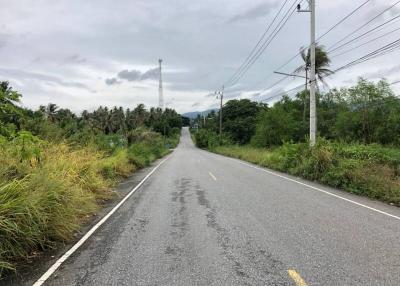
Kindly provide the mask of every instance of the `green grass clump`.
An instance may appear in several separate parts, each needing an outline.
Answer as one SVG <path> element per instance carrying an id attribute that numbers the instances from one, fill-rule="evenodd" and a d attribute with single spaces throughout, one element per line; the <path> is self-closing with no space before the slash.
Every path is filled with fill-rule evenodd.
<path id="1" fill-rule="evenodd" d="M 399 174 L 400 166 L 400 149 L 385 147 L 379 145 L 347 144 L 320 139 L 314 148 L 310 148 L 307 143 L 287 143 L 274 149 L 256 148 L 249 146 L 217 146 L 214 151 L 221 154 L 241 159 L 266 167 L 316 181 L 354 193 L 400 206 L 400 178 Z"/>
<path id="2" fill-rule="evenodd" d="M 3 166 L 0 184 L 0 267 L 11 269 L 17 261 L 28 258 L 33 251 L 47 249 L 55 246 L 55 242 L 69 240 L 85 218 L 96 210 L 97 206 L 96 199 L 109 191 L 110 183 L 93 170 L 100 159 L 96 153 L 88 150 L 73 151 L 67 145 L 61 144 L 56 146 L 48 146 L 43 152 L 43 156 L 40 163 L 33 164 L 32 161 L 19 161 L 14 156 L 14 147 L 10 146 L 2 151 L 0 162 L 4 166 L 8 166 L 12 171 Z M 97 185 L 95 189 L 89 182 L 92 178 Z"/>
<path id="3" fill-rule="evenodd" d="M 0 278 L 2 271 L 15 269 L 15 265 L 31 257 L 33 253 L 55 247 L 58 243 L 70 240 L 83 223 L 99 208 L 100 204 L 114 195 L 112 188 L 119 179 L 129 176 L 137 169 L 148 165 L 170 151 L 164 145 L 163 139 L 158 133 L 148 132 L 128 147 L 122 145 L 112 149 L 101 146 L 74 146 L 64 143 L 51 143 L 39 140 L 35 137 L 27 133 L 15 140 L 11 141 L 3 140 L 0 145 Z M 118 141 L 118 137 L 110 137 L 113 141 Z"/>

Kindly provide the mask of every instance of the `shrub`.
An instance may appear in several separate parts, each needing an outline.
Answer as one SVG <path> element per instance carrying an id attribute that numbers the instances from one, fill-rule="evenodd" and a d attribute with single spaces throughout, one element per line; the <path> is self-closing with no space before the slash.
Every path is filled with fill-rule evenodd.
<path id="1" fill-rule="evenodd" d="M 204 129 L 200 129 L 194 134 L 195 142 L 196 146 L 200 148 L 211 148 L 209 149 L 215 148 L 218 144 L 219 139 L 216 133 L 210 130 Z"/>
<path id="2" fill-rule="evenodd" d="M 221 146 L 214 149 L 215 152 L 245 160 L 267 167 L 324 183 L 331 186 L 341 188 L 347 191 L 379 200 L 395 204 L 400 206 L 400 196 L 399 157 L 400 153 L 399 149 L 384 147 L 376 144 L 372 145 L 352 144 L 348 144 L 328 141 L 320 138 L 317 145 L 313 148 L 309 147 L 308 143 L 286 143 L 280 147 L 273 149 L 254 148 L 249 146 Z"/>
<path id="3" fill-rule="evenodd" d="M 95 141 L 100 150 L 103 150 L 108 152 L 111 153 L 118 149 L 120 149 L 126 147 L 128 143 L 126 139 L 121 135 L 117 134 L 112 134 L 114 135 L 101 135 L 97 136 Z"/>

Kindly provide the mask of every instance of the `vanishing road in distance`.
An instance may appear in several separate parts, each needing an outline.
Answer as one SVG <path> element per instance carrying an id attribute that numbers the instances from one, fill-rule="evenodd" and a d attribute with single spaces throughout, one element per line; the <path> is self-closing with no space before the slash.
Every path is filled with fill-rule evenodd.
<path id="1" fill-rule="evenodd" d="M 184 128 L 179 146 L 168 158 L 118 210 L 46 281 L 43 285 L 302 285 L 400 285 L 400 209 L 390 206 L 265 169 L 238 160 L 225 157 L 198 149 L 192 143 L 188 129 Z"/>

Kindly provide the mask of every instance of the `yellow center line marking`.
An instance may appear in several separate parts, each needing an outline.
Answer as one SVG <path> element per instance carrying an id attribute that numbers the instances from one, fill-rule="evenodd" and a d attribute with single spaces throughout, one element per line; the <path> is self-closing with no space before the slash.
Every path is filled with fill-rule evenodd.
<path id="1" fill-rule="evenodd" d="M 290 269 L 286 272 L 288 272 L 289 276 L 293 279 L 297 286 L 309 286 L 306 283 L 302 278 L 295 270 Z"/>
<path id="2" fill-rule="evenodd" d="M 209 174 L 215 182 L 216 180 L 217 182 L 217 179 L 210 171 Z"/>

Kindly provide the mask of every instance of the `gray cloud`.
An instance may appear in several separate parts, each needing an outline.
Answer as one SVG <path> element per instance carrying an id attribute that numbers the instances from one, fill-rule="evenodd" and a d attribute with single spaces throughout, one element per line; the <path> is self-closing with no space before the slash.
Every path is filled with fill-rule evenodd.
<path id="1" fill-rule="evenodd" d="M 0 36 L 0 48 L 4 47 L 6 44 L 7 43 L 6 40 L 1 38 L 1 34 Z"/>
<path id="2" fill-rule="evenodd" d="M 124 80 L 131 82 L 149 80 L 157 80 L 159 77 L 159 72 L 158 68 L 152 68 L 142 73 L 141 71 L 133 69 L 131 70 L 127 70 L 127 69 L 120 71 L 117 75 L 118 79 Z M 106 81 L 105 81 L 107 85 L 112 85 L 120 83 L 121 82 L 117 80 L 117 78 L 113 77 L 113 78 L 106 79 Z"/>
<path id="3" fill-rule="evenodd" d="M 0 32 L 0 48 L 2 48 L 6 46 L 8 42 L 11 37 L 11 35 L 7 33 Z"/>
<path id="4" fill-rule="evenodd" d="M 137 0 L 133 6 L 132 1 L 120 0 L 117 5 L 111 1 L 98 1 L 95 5 L 77 0 L 59 0 L 55 6 L 52 0 L 41 0 L 32 5 L 21 5 L 20 1 L 7 1 L 7 9 L 0 10 L 0 16 L 7 27 L 0 26 L 0 56 L 1 68 L 10 70 L 0 71 L 2 79 L 9 80 L 24 93 L 23 102 L 28 99 L 31 106 L 63 94 L 63 103 L 70 107 L 85 108 L 99 104 L 115 105 L 117 98 L 122 105 L 143 102 L 150 106 L 157 105 L 156 69 L 138 70 L 141 66 L 156 67 L 158 58 L 164 58 L 165 103 L 175 96 L 174 107 L 181 111 L 191 111 L 193 103 L 200 102 L 202 108 L 218 102 L 213 95 L 205 96 L 217 89 L 237 70 L 265 29 L 266 22 L 272 18 L 283 1 L 275 0 L 236 0 L 203 0 L 188 4 L 187 0 L 178 0 L 168 3 L 162 0 Z M 279 79 L 277 75 L 266 77 L 295 54 L 299 48 L 308 42 L 309 18 L 298 15 L 290 18 L 280 33 L 239 82 L 241 88 L 249 96 L 263 87 L 268 87 Z M 330 45 L 384 9 L 390 1 L 374 0 L 324 37 L 323 44 Z M 322 20 L 317 27 L 317 35 L 324 32 L 365 0 L 321 1 L 317 17 Z M 400 54 L 394 53 L 353 68 L 351 73 L 338 73 L 328 79 L 338 87 L 347 79 L 393 66 L 400 61 Z M 333 59 L 332 68 L 340 66 L 370 51 L 374 47 L 369 45 L 338 59 Z M 16 75 L 9 69 L 15 69 L 48 75 L 56 75 L 57 79 L 51 78 L 33 79 L 31 75 Z M 289 72 L 302 64 L 299 57 L 285 67 L 284 71 Z M 98 90 L 95 101 L 84 89 L 89 87 Z M 292 83 L 287 79 L 278 86 L 284 89 Z M 400 72 L 394 72 L 389 79 L 399 78 Z M 391 9 L 383 18 L 387 19 L 396 9 Z M 262 78 L 267 78 L 262 86 L 256 85 Z M 83 89 L 59 88 L 62 86 L 73 86 Z M 378 19 L 370 25 L 377 25 L 384 19 Z M 400 85 L 392 86 L 400 91 Z M 233 89 L 226 87 L 227 93 Z M 87 96 L 86 102 L 81 98 Z"/>
<path id="5" fill-rule="evenodd" d="M 391 8 L 384 13 L 376 18 L 377 21 L 387 19 L 385 18 L 397 16 L 400 11 L 400 8 L 396 6 L 389 8 L 394 4 L 386 3 L 382 3 L 386 1 L 384 1 L 378 0 L 380 1 L 373 1 L 373 5 L 366 14 L 364 18 L 366 19 L 364 20 L 369 20 L 374 17 L 375 17 L 386 9 Z"/>
<path id="6" fill-rule="evenodd" d="M 245 20 L 253 20 L 261 17 L 265 17 L 270 12 L 276 8 L 279 3 L 280 2 L 269 2 L 261 3 L 241 13 L 237 14 L 229 19 L 228 22 L 231 23 L 240 21 Z"/>
<path id="7" fill-rule="evenodd" d="M 266 92 L 256 92 L 257 94 L 258 95 L 254 94 L 252 99 L 257 101 L 272 104 L 281 99 L 284 94 L 285 96 L 285 91 L 283 88 L 279 87 L 278 87 L 276 88 L 275 88 Z M 279 96 L 276 95 L 281 95 Z"/>
<path id="8" fill-rule="evenodd" d="M 74 54 L 70 56 L 64 58 L 63 63 L 70 64 L 82 64 L 87 62 L 87 59 L 77 54 Z"/>
<path id="9" fill-rule="evenodd" d="M 151 79 L 152 80 L 157 80 L 159 77 L 159 69 L 157 68 L 153 68 L 148 70 L 142 74 L 140 79 L 143 80 Z"/>
<path id="10" fill-rule="evenodd" d="M 52 85 L 58 85 L 66 87 L 71 87 L 85 89 L 92 92 L 96 92 L 94 90 L 90 88 L 86 85 L 82 83 L 74 81 L 66 81 L 60 78 L 50 75 L 39 73 L 31 72 L 27 72 L 22 70 L 16 69 L 8 69 L 0 68 L 0 74 L 6 75 L 13 78 L 20 80 L 33 80 L 40 81 L 40 82 Z"/>
<path id="11" fill-rule="evenodd" d="M 126 70 L 126 69 L 121 71 L 116 75 L 121 79 L 123 79 L 129 81 L 135 81 L 139 80 L 142 74 L 140 71 L 136 70 Z"/>
<path id="12" fill-rule="evenodd" d="M 105 81 L 106 84 L 108 85 L 112 85 L 122 83 L 116 78 L 107 78 Z"/>
<path id="13" fill-rule="evenodd" d="M 400 65 L 396 65 L 390 68 L 388 68 L 380 69 L 374 72 L 366 73 L 363 76 L 363 77 L 368 78 L 382 78 L 387 77 L 400 72 Z"/>

